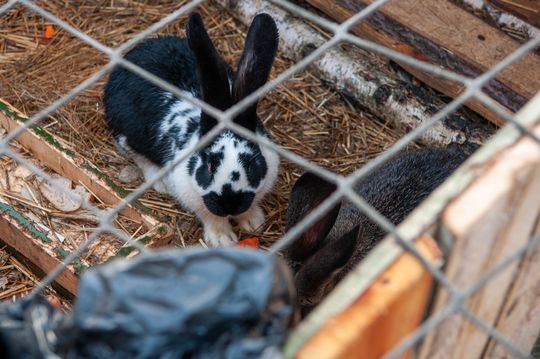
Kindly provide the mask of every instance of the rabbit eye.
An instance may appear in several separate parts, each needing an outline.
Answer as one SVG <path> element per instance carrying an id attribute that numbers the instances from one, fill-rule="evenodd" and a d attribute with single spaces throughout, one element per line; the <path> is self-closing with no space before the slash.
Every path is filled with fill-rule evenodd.
<path id="1" fill-rule="evenodd" d="M 250 167 L 254 166 L 258 164 L 258 161 L 261 155 L 262 154 L 258 153 L 256 154 L 248 160 L 248 166 Z"/>
<path id="2" fill-rule="evenodd" d="M 212 174 L 216 172 L 218 169 L 223 159 L 223 154 L 221 153 L 211 153 L 207 155 L 206 159 L 206 163 L 208 172 Z"/>
<path id="3" fill-rule="evenodd" d="M 217 169 L 218 165 L 218 161 L 214 158 L 210 158 L 207 163 L 207 167 L 209 172 L 214 174 Z"/>

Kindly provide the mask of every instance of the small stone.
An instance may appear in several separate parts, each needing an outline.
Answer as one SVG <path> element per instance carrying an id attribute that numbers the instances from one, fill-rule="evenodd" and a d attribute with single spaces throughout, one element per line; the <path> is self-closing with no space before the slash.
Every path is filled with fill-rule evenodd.
<path id="1" fill-rule="evenodd" d="M 127 166 L 123 167 L 118 176 L 118 180 L 126 184 L 131 184 L 138 180 L 141 176 L 141 172 L 140 171 L 137 167 L 131 166 Z"/>
<path id="2" fill-rule="evenodd" d="M 9 186 L 10 192 L 15 193 L 20 193 L 23 188 L 25 187 L 26 181 L 23 179 L 19 177 L 11 176 L 9 179 Z"/>

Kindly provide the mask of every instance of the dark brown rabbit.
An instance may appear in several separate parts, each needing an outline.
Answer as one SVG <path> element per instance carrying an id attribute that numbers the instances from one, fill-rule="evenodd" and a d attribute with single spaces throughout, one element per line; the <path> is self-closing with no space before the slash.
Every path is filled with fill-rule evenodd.
<path id="1" fill-rule="evenodd" d="M 296 274 L 295 279 L 299 303 L 304 315 L 320 302 L 353 267 L 387 234 L 348 200 L 343 200 L 315 223 L 285 250 L 285 256 Z M 452 173 L 467 157 L 461 147 L 454 145 L 447 148 L 425 148 L 399 154 L 356 184 L 355 191 L 378 211 L 394 224 L 398 224 L 422 201 Z M 295 225 L 334 191 L 336 186 L 310 173 L 305 173 L 297 181 L 292 189 L 287 212 L 287 230 Z"/>

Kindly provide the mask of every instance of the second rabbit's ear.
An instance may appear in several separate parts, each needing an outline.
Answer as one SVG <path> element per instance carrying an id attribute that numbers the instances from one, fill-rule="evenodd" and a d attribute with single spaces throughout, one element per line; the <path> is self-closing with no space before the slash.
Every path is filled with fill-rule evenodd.
<path id="1" fill-rule="evenodd" d="M 301 308 L 304 315 L 313 307 L 320 303 L 323 299 L 336 285 L 336 276 L 342 273 L 341 268 L 347 264 L 354 252 L 357 241 L 359 227 L 357 226 L 343 236 L 332 242 L 326 244 L 308 259 L 298 272 L 295 278 L 295 282 L 298 293 L 298 297 Z"/>
<path id="2" fill-rule="evenodd" d="M 291 228 L 301 220 L 333 193 L 336 189 L 335 185 L 311 173 L 306 173 L 297 180 L 291 191 L 287 212 L 287 229 Z M 326 213 L 314 223 L 298 238 L 286 249 L 286 254 L 287 258 L 293 261 L 301 261 L 309 257 L 313 252 L 324 240 L 332 228 L 338 215 L 341 205 L 339 203 Z"/>
<path id="3" fill-rule="evenodd" d="M 192 13 L 189 18 L 186 28 L 186 35 L 189 46 L 195 57 L 199 81 L 201 86 L 202 98 L 206 103 L 221 110 L 225 110 L 232 106 L 228 73 L 228 66 L 219 55 L 205 29 L 201 16 L 197 13 Z M 202 112 L 201 117 L 201 135 L 203 135 L 212 129 L 217 123 L 216 119 Z"/>
<path id="4" fill-rule="evenodd" d="M 266 83 L 275 57 L 279 39 L 277 27 L 271 16 L 263 13 L 256 16 L 253 20 L 248 31 L 243 52 L 239 62 L 235 79 L 233 85 L 232 94 L 233 102 L 237 103 L 255 91 Z M 256 112 L 257 102 L 255 102 L 235 118 L 234 122 L 248 129 L 254 131 L 257 123 Z"/>

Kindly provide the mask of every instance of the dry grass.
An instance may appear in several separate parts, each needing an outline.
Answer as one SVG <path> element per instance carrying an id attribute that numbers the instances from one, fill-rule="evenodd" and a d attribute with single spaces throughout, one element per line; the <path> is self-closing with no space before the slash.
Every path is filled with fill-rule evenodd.
<path id="1" fill-rule="evenodd" d="M 309 72 L 305 71 L 293 77 L 266 96 L 259 104 L 259 114 L 278 144 L 309 160 L 340 173 L 349 173 L 374 157 L 401 137 L 403 133 L 380 121 L 323 84 Z M 19 5 L 3 16 L 0 32 L 0 97 L 30 116 L 64 95 L 107 63 L 107 57 L 77 38 L 55 26 L 56 33 L 49 42 L 43 35 L 47 21 Z M 108 0 L 104 1 L 79 1 L 41 0 L 38 4 L 79 30 L 108 46 L 118 46 L 182 5 L 185 1 L 160 1 L 158 6 L 151 1 Z M 75 151 L 115 180 L 121 169 L 131 163 L 115 150 L 105 124 L 101 96 L 106 78 L 102 78 L 98 84 L 77 97 L 44 120 L 42 124 L 64 144 Z M 199 9 L 203 16 L 209 33 L 219 50 L 230 64 L 235 64 L 241 55 L 246 28 L 237 22 L 227 13 L 215 5 L 207 4 Z M 283 160 L 278 182 L 264 203 L 267 221 L 259 234 L 264 247 L 270 245 L 282 234 L 288 195 L 293 182 L 303 171 L 297 166 Z M 177 207 L 170 197 L 159 195 L 150 189 L 140 200 L 176 229 L 177 246 L 190 245 L 199 242 L 202 232 L 198 221 L 190 214 Z M 159 32 L 184 35 L 185 16 Z M 275 76 L 291 66 L 292 62 L 278 55 L 271 77 Z M 139 182 L 126 189 L 134 189 Z"/>
<path id="2" fill-rule="evenodd" d="M 29 271 L 27 267 L 13 256 L 6 252 L 4 248 L 0 248 L 0 301 L 15 301 L 29 293 L 37 284 L 39 280 L 33 273 Z M 59 295 L 51 288 L 46 288 L 44 295 L 56 306 L 65 309 L 69 309 L 70 303 L 61 299 Z"/>

